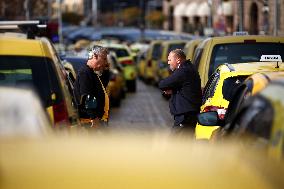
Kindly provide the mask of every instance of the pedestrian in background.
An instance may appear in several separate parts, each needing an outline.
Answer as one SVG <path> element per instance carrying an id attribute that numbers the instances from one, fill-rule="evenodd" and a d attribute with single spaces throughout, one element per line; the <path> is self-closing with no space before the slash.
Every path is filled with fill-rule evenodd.
<path id="1" fill-rule="evenodd" d="M 94 46 L 90 51 L 87 63 L 80 68 L 77 74 L 77 77 L 74 83 L 74 91 L 76 100 L 79 105 L 79 115 L 82 121 L 86 119 L 90 121 L 91 126 L 98 126 L 100 120 L 107 122 L 109 115 L 109 98 L 106 92 L 106 88 L 108 84 L 110 75 L 109 68 L 109 64 L 107 60 L 107 56 L 108 52 L 107 48 L 99 46 Z M 90 95 L 95 97 L 97 101 L 97 106 L 94 112 L 90 113 L 86 111 L 82 103 L 80 103 L 82 98 L 85 95 Z"/>
<path id="2" fill-rule="evenodd" d="M 199 74 L 195 67 L 190 60 L 186 60 L 186 55 L 181 49 L 177 49 L 170 52 L 168 56 L 168 63 L 170 67 L 173 72 L 170 76 L 160 81 L 159 88 L 167 95 L 171 95 L 169 102 L 170 113 L 174 116 L 174 124 L 172 128 L 174 133 L 186 133 L 188 132 L 193 133 L 197 122 L 197 116 L 200 111 L 200 108 L 202 99 L 201 82 Z"/>

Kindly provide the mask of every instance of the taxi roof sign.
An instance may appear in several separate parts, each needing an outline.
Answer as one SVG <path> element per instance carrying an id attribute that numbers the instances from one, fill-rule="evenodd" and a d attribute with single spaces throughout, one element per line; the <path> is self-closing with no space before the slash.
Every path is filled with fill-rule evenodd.
<path id="1" fill-rule="evenodd" d="M 262 55 L 260 61 L 269 62 L 282 62 L 281 56 L 279 55 Z"/>
<path id="2" fill-rule="evenodd" d="M 247 31 L 236 31 L 238 32 L 233 32 L 233 36 L 242 36 L 249 35 Z"/>

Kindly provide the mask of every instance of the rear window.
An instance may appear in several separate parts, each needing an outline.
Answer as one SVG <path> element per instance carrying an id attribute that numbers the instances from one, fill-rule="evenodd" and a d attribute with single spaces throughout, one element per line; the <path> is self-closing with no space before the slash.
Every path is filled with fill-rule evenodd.
<path id="1" fill-rule="evenodd" d="M 237 43 L 235 44 L 221 44 L 214 46 L 212 54 L 210 63 L 208 76 L 210 76 L 219 65 L 226 63 L 232 64 L 237 63 L 256 62 L 260 60 L 262 54 L 263 55 L 274 55 L 278 54 L 282 57 L 284 57 L 284 44 L 278 43 Z"/>
<path id="2" fill-rule="evenodd" d="M 55 103 L 62 101 L 62 94 L 56 72 L 50 59 L 41 57 L 16 56 L 0 56 L 0 86 L 24 87 L 33 88 L 39 95 L 43 105 L 46 107 L 52 105 L 51 94 L 54 93 L 56 94 L 56 99 Z"/>
<path id="3" fill-rule="evenodd" d="M 172 50 L 179 49 L 183 49 L 185 45 L 185 43 L 180 43 L 178 44 L 170 44 L 168 49 L 167 56 Z"/>
<path id="4" fill-rule="evenodd" d="M 117 57 L 119 58 L 124 57 L 129 57 L 130 56 L 129 52 L 125 49 L 119 48 L 109 48 L 108 47 L 109 51 L 114 51 L 115 52 Z"/>
<path id="5" fill-rule="evenodd" d="M 230 102 L 231 101 L 233 96 L 237 90 L 238 88 L 242 83 L 248 76 L 239 76 L 235 77 L 230 77 L 224 80 L 223 86 L 222 89 L 222 93 L 224 98 Z"/>
<path id="6" fill-rule="evenodd" d="M 194 64 L 197 70 L 198 70 L 200 63 L 201 58 L 203 53 L 203 48 L 198 48 L 200 49 L 196 49 L 196 51 L 194 55 L 192 63 L 193 63 L 193 66 Z"/>
<path id="7" fill-rule="evenodd" d="M 161 44 L 154 44 L 152 54 L 152 58 L 155 60 L 157 60 L 161 58 L 162 54 L 162 48 Z"/>

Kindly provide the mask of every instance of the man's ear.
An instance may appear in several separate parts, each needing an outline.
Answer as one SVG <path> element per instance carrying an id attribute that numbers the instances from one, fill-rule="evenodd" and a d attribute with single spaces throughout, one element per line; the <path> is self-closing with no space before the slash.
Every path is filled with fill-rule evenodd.
<path id="1" fill-rule="evenodd" d="M 181 59 L 179 58 L 177 58 L 177 63 L 180 64 L 181 63 Z"/>

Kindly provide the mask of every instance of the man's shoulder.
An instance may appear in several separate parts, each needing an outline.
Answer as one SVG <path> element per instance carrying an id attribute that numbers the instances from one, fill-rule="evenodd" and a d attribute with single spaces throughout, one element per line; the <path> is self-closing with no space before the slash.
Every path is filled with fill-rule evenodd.
<path id="1" fill-rule="evenodd" d="M 79 74 L 92 72 L 92 71 L 88 66 L 84 65 L 83 65 L 79 68 L 78 72 Z"/>

